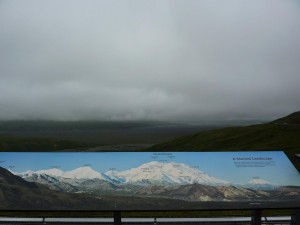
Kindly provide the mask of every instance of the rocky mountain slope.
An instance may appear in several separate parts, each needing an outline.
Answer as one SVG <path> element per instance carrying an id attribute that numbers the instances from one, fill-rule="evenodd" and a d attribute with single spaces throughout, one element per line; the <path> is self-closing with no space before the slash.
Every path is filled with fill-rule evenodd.
<path id="1" fill-rule="evenodd" d="M 0 167 L 0 209 L 4 210 L 9 209 L 18 210 L 18 209 L 22 210 L 26 209 L 37 210 L 41 210 L 45 209 L 50 210 L 69 210 L 76 209 L 80 205 L 82 209 L 94 209 L 104 204 L 107 204 L 107 202 L 103 202 L 98 199 L 88 196 L 54 191 L 48 188 L 44 185 L 33 182 L 26 181 L 20 177 L 13 174 L 7 170 Z"/>

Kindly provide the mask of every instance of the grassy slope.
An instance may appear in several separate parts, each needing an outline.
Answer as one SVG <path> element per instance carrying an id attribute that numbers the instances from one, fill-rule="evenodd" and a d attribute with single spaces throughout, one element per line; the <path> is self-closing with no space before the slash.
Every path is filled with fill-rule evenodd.
<path id="1" fill-rule="evenodd" d="M 284 150 L 285 152 L 300 171 L 300 164 L 295 162 L 294 153 L 300 153 L 300 112 L 298 112 L 266 124 L 255 125 L 243 127 L 232 127 L 206 131 L 178 138 L 168 142 L 152 146 L 149 150 L 162 151 L 236 151 L 247 150 L 251 151 L 256 150 Z"/>

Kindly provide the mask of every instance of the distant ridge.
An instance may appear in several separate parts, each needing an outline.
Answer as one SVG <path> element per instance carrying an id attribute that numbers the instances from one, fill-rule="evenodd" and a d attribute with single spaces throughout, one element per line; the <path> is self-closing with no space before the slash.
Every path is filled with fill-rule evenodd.
<path id="1" fill-rule="evenodd" d="M 156 151 L 239 151 L 243 150 L 247 151 L 264 150 L 283 150 L 300 170 L 300 166 L 296 164 L 293 155 L 296 153 L 300 153 L 300 112 L 295 112 L 285 117 L 277 119 L 269 123 L 239 127 L 230 127 L 211 130 L 180 137 L 167 142 L 152 146 L 152 147 L 147 150 Z"/>

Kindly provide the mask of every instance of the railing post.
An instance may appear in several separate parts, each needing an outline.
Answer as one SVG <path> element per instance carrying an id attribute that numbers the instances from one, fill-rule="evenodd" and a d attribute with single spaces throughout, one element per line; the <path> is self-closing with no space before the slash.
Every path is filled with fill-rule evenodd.
<path id="1" fill-rule="evenodd" d="M 300 223 L 300 209 L 296 209 L 295 211 L 294 209 L 294 213 L 291 218 L 291 225 L 299 225 Z"/>
<path id="2" fill-rule="evenodd" d="M 257 209 L 253 211 L 253 214 L 251 220 L 251 225 L 261 225 L 261 216 L 262 214 L 260 209 Z"/>
<path id="3" fill-rule="evenodd" d="M 113 212 L 114 218 L 114 225 L 121 225 L 121 212 L 119 211 L 115 211 Z"/>

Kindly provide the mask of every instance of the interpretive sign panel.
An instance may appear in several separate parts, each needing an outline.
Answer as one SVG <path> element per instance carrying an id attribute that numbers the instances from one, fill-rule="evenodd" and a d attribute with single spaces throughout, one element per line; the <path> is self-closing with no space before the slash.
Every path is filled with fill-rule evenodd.
<path id="1" fill-rule="evenodd" d="M 94 152 L 55 152 L 38 153 L 28 152 L 0 152 L 0 210 L 99 210 L 103 211 L 150 210 L 193 210 L 216 209 L 245 209 L 268 208 L 300 208 L 300 175 L 282 151 L 269 151 L 267 152 Z"/>

